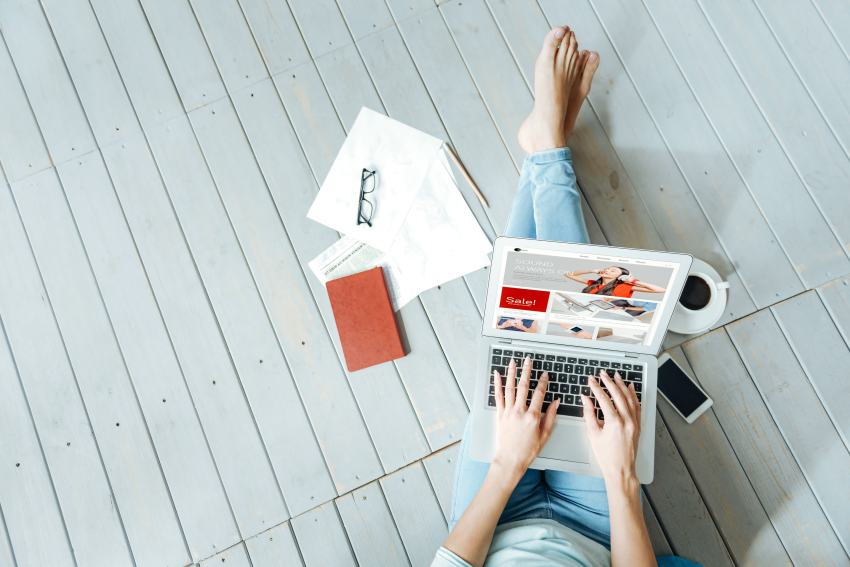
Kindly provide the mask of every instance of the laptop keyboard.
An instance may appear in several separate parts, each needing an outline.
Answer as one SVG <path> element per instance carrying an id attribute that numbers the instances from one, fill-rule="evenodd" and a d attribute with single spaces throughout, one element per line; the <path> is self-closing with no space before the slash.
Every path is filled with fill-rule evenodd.
<path id="1" fill-rule="evenodd" d="M 532 367 L 527 402 L 530 403 L 534 391 L 542 374 L 547 371 L 549 375 L 548 391 L 544 394 L 543 413 L 556 398 L 561 400 L 557 414 L 582 418 L 583 414 L 581 394 L 590 395 L 594 402 L 598 419 L 603 420 L 604 416 L 597 400 L 592 396 L 588 381 L 588 376 L 599 376 L 604 369 L 611 377 L 616 370 L 626 384 L 633 383 L 639 402 L 642 398 L 642 389 L 644 369 L 642 363 L 625 363 L 621 357 L 615 361 L 602 358 L 590 358 L 557 354 L 541 351 L 524 349 L 520 350 L 499 348 L 492 348 L 488 405 L 495 407 L 495 389 L 493 371 L 498 371 L 505 381 L 510 360 L 515 359 L 517 363 L 517 382 L 519 381 L 523 361 L 526 356 L 532 357 Z M 604 384 L 600 381 L 602 388 L 608 392 Z"/>

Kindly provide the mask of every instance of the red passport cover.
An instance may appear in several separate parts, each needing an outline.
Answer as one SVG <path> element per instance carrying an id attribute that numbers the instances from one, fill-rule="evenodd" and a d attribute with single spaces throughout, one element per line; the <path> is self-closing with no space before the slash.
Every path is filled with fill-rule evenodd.
<path id="1" fill-rule="evenodd" d="M 351 372 L 405 356 L 395 316 L 391 303 L 382 268 L 378 267 L 326 282 L 326 286 L 337 327 L 347 367 Z"/>

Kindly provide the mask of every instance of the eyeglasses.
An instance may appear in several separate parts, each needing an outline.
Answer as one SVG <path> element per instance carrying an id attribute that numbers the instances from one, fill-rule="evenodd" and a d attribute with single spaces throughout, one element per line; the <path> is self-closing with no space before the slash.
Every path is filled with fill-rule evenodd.
<path id="1" fill-rule="evenodd" d="M 357 225 L 366 224 L 370 227 L 372 226 L 372 218 L 375 208 L 373 202 L 367 199 L 366 196 L 375 191 L 376 181 L 376 171 L 370 170 L 363 168 L 361 174 L 360 190 L 358 210 Z"/>

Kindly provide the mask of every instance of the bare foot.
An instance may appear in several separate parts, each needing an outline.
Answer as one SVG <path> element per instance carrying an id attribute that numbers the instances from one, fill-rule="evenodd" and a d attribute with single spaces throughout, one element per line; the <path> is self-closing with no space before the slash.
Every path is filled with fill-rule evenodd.
<path id="1" fill-rule="evenodd" d="M 535 64 L 534 92 L 535 96 L 534 107 L 519 129 L 518 139 L 521 146 L 528 154 L 548 149 L 566 147 L 566 123 L 571 90 L 574 83 L 580 75 L 579 54 L 574 34 L 567 28 L 555 28 L 547 33 L 540 53 Z"/>
<path id="2" fill-rule="evenodd" d="M 590 91 L 593 78 L 600 61 L 598 53 L 590 51 L 581 51 L 579 65 L 580 79 L 574 82 L 569 98 L 565 122 L 565 138 L 568 139 L 574 128 L 580 108 Z"/>

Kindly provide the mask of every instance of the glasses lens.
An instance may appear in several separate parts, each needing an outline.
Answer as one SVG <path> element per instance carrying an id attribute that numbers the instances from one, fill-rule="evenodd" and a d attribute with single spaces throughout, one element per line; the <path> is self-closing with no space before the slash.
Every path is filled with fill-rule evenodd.
<path id="1" fill-rule="evenodd" d="M 373 208 L 372 203 L 364 198 L 360 202 L 360 212 L 359 210 L 360 221 L 367 224 L 371 223 L 372 216 L 373 212 Z"/>
<path id="2" fill-rule="evenodd" d="M 375 171 L 366 170 L 364 169 L 362 173 L 361 182 L 361 188 L 364 193 L 370 193 L 374 191 L 375 187 Z"/>

